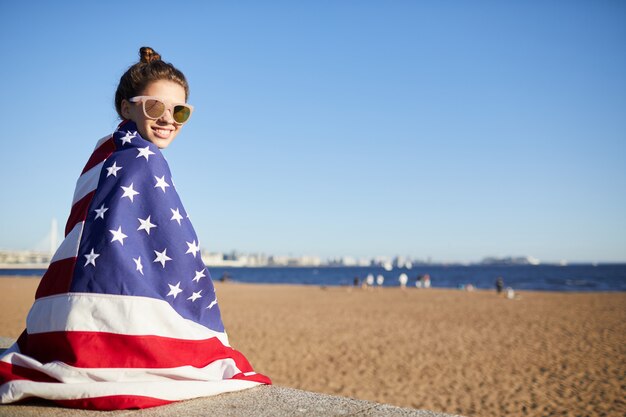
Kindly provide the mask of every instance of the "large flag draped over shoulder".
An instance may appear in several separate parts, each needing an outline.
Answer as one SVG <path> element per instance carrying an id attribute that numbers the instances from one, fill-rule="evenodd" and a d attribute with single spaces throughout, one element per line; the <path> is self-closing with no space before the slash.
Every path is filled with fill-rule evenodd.
<path id="1" fill-rule="evenodd" d="M 214 287 L 209 272 L 201 259 L 198 239 L 175 189 L 167 163 L 158 148 L 137 134 L 135 123 L 126 121 L 111 135 L 100 140 L 77 182 L 72 208 L 65 230 L 65 239 L 55 254 L 37 290 L 34 303 L 28 315 L 26 328 L 15 344 L 0 357 L 0 403 L 10 403 L 33 397 L 48 399 L 69 407 L 101 409 L 144 408 L 186 399 L 239 390 L 271 382 L 267 377 L 256 373 L 243 355 L 230 347 L 222 322 Z"/>

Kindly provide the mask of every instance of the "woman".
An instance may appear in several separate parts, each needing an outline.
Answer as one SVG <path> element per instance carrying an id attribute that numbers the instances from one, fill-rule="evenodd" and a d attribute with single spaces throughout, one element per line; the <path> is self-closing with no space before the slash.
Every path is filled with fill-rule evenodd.
<path id="1" fill-rule="evenodd" d="M 168 165 L 160 151 L 171 144 L 191 115 L 193 107 L 187 103 L 189 87 L 183 74 L 149 47 L 140 48 L 140 62 L 130 67 L 121 78 L 115 97 L 116 110 L 123 120 L 116 131 L 98 142 L 77 183 L 71 212 L 65 230 L 66 238 L 55 254 L 36 292 L 36 299 L 28 315 L 26 329 L 15 344 L 0 359 L 0 397 L 2 403 L 10 403 L 33 397 L 48 399 L 69 407 L 100 409 L 144 408 L 186 399 L 238 390 L 272 382 L 265 376 L 255 373 L 243 355 L 229 346 L 210 275 L 200 256 L 198 239 L 174 187 Z"/>

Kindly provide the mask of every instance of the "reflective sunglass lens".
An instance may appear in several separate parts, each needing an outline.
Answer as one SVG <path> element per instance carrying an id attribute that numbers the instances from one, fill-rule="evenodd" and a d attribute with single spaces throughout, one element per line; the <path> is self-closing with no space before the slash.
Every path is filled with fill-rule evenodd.
<path id="1" fill-rule="evenodd" d="M 160 118 L 163 114 L 165 110 L 165 105 L 162 101 L 151 99 L 147 99 L 144 104 L 144 108 L 145 112 L 148 117 L 156 119 Z"/>
<path id="2" fill-rule="evenodd" d="M 189 107 L 180 105 L 178 105 L 174 107 L 173 114 L 173 119 L 178 123 L 184 123 L 189 119 L 190 115 L 191 112 Z"/>

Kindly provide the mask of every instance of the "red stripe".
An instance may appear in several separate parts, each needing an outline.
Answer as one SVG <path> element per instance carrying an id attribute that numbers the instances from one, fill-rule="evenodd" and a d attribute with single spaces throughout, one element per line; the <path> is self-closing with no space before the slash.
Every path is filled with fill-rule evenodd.
<path id="1" fill-rule="evenodd" d="M 256 373 L 252 375 L 247 376 L 242 373 L 233 376 L 231 379 L 235 379 L 242 380 L 251 381 L 269 385 L 273 384 L 272 383 L 270 379 L 270 378 L 264 375 Z"/>
<path id="2" fill-rule="evenodd" d="M 253 372 L 251 365 L 241 353 L 230 347 L 225 346 L 216 338 L 200 340 L 185 340 L 156 336 L 133 336 L 109 333 L 97 332 L 67 331 L 29 334 L 24 346 L 20 345 L 21 352 L 43 363 L 58 360 L 75 367 L 92 368 L 165 368 L 185 366 L 204 367 L 219 359 L 232 358 L 241 372 Z"/>
<path id="3" fill-rule="evenodd" d="M 95 193 L 94 189 L 73 205 L 65 228 L 65 236 L 70 233 L 74 226 L 78 223 L 85 220 L 87 216 L 89 206 Z M 115 143 L 113 137 L 112 137 L 100 145 L 92 154 L 85 166 L 81 174 L 81 175 L 108 158 L 115 150 Z"/>
<path id="4" fill-rule="evenodd" d="M 76 202 L 73 206 L 66 224 L 65 231 L 65 235 L 66 237 L 77 224 L 83 221 L 85 221 L 88 214 L 88 210 L 94 195 L 95 195 L 95 189 Z"/>
<path id="5" fill-rule="evenodd" d="M 52 402 L 65 407 L 74 408 L 98 410 L 108 410 L 137 409 L 146 408 L 169 404 L 177 401 L 134 395 L 115 395 L 99 397 L 62 400 L 53 400 Z M 64 384 L 40 372 L 2 362 L 0 362 L 0 385 L 9 382 L 19 380 L 29 380 L 37 382 L 53 383 Z M 15 403 L 24 403 L 32 399 L 32 397 L 27 397 Z M 19 373 L 12 373 L 16 371 Z M 29 377 L 22 377 L 27 375 Z"/>
<path id="6" fill-rule="evenodd" d="M 25 345 L 26 347 L 26 342 L 28 338 L 28 334 L 26 330 L 26 329 L 22 331 L 16 342 L 20 351 L 20 353 Z"/>
<path id="7" fill-rule="evenodd" d="M 86 164 L 81 174 L 81 175 L 108 158 L 115 150 L 115 143 L 113 137 L 112 137 L 106 141 L 99 146 L 92 154 L 90 158 Z"/>
<path id="8" fill-rule="evenodd" d="M 6 382 L 17 380 L 27 380 L 39 382 L 59 382 L 59 381 L 39 371 L 5 362 L 0 362 L 0 385 Z"/>
<path id="9" fill-rule="evenodd" d="M 73 408 L 99 410 L 141 409 L 153 407 L 172 403 L 177 401 L 172 401 L 149 397 L 128 395 L 119 395 L 115 396 L 111 396 L 90 398 L 71 400 L 57 400 L 53 402 L 66 407 Z"/>
<path id="10" fill-rule="evenodd" d="M 70 287 L 73 272 L 77 257 L 72 257 L 53 262 L 49 265 L 48 269 L 42 278 L 37 289 L 35 296 L 36 299 L 56 294 L 68 292 Z"/>

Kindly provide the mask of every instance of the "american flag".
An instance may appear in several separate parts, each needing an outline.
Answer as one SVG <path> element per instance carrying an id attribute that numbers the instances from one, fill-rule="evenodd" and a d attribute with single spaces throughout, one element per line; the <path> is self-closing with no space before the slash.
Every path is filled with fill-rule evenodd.
<path id="1" fill-rule="evenodd" d="M 115 133 L 100 140 L 77 182 L 71 211 L 65 230 L 65 239 L 55 254 L 37 290 L 34 303 L 28 315 L 26 328 L 15 344 L 0 357 L 0 403 L 11 403 L 34 397 L 48 399 L 69 407 L 100 409 L 144 408 L 186 399 L 239 390 L 261 384 L 271 384 L 268 377 L 256 373 L 243 355 L 230 347 L 223 325 L 211 276 L 201 258 L 198 238 L 175 189 L 167 162 L 157 147 L 140 136 L 133 122 L 127 121 L 121 124 Z"/>

